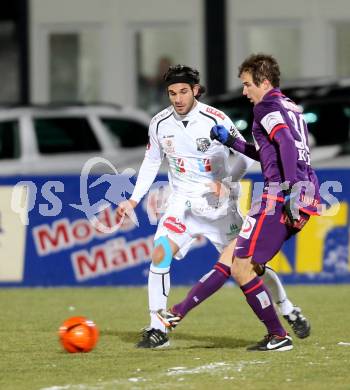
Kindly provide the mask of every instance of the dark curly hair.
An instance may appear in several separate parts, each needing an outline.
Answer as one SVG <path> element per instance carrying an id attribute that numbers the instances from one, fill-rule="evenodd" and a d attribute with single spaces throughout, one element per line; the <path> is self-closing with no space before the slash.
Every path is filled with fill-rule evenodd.
<path id="1" fill-rule="evenodd" d="M 170 85 L 176 83 L 186 83 L 190 84 L 193 90 L 194 85 L 199 85 L 199 91 L 196 97 L 199 98 L 206 90 L 204 86 L 200 85 L 200 76 L 198 70 L 185 65 L 179 65 L 170 66 L 166 73 L 164 74 L 163 78 L 166 88 Z"/>
<path id="2" fill-rule="evenodd" d="M 266 79 L 270 82 L 273 87 L 279 87 L 280 83 L 280 71 L 279 66 L 277 60 L 273 56 L 261 53 L 253 54 L 244 60 L 244 62 L 240 65 L 238 75 L 239 78 L 244 72 L 251 73 L 254 84 L 258 86 Z"/>

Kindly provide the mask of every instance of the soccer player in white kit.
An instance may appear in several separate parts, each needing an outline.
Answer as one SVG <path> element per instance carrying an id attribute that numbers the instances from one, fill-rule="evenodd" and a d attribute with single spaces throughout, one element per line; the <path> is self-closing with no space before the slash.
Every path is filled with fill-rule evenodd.
<path id="1" fill-rule="evenodd" d="M 120 217 L 130 214 L 150 188 L 157 174 L 164 157 L 167 159 L 169 167 L 168 175 L 171 192 L 167 202 L 166 210 L 159 222 L 155 236 L 148 281 L 149 310 L 151 319 L 150 326 L 143 329 L 137 348 L 160 348 L 170 345 L 165 326 L 157 316 L 157 311 L 166 309 L 170 286 L 170 266 L 173 258 L 181 259 L 185 256 L 194 240 L 200 235 L 204 236 L 221 252 L 239 233 L 242 223 L 242 217 L 238 209 L 239 181 L 253 161 L 242 154 L 235 152 L 234 164 L 229 164 L 230 149 L 218 142 L 210 140 L 210 130 L 216 124 L 221 124 L 233 131 L 243 138 L 236 130 L 231 120 L 222 112 L 197 100 L 205 90 L 201 85 L 198 71 L 182 64 L 170 67 L 164 76 L 165 85 L 171 105 L 153 117 L 149 129 L 149 142 L 133 193 L 130 199 L 119 204 L 117 212 Z M 267 284 L 270 288 L 274 299 L 284 307 L 284 311 L 293 312 L 293 305 L 288 299 L 282 285 L 273 270 L 267 270 L 265 274 Z M 218 262 L 205 278 L 213 278 L 215 289 L 192 306 L 197 305 L 224 284 L 230 275 L 230 266 Z"/>

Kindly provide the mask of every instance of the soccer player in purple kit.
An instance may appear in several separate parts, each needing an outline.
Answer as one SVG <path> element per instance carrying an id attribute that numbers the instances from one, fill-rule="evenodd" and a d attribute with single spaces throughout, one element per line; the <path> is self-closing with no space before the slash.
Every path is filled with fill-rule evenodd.
<path id="1" fill-rule="evenodd" d="M 302 229 L 312 214 L 318 216 L 319 190 L 317 177 L 310 164 L 307 127 L 299 107 L 279 90 L 280 72 L 278 63 L 271 55 L 258 54 L 249 56 L 239 67 L 239 76 L 243 85 L 243 93 L 254 105 L 254 119 L 253 128 L 254 146 L 238 138 L 236 132 L 221 125 L 214 126 L 211 131 L 211 138 L 260 162 L 264 179 L 264 189 L 260 200 L 253 205 L 244 222 L 238 238 L 228 246 L 221 256 L 220 261 L 226 264 L 232 263 L 231 274 L 245 295 L 248 303 L 258 318 L 266 326 L 268 334 L 256 344 L 247 349 L 253 351 L 286 351 L 293 348 L 292 339 L 281 324 L 274 308 L 270 293 L 256 272 L 276 255 L 285 241 Z M 159 317 L 170 327 L 174 327 L 188 310 L 193 307 L 193 294 L 189 294 L 181 304 L 176 305 L 168 312 L 159 313 Z M 210 296 L 214 286 L 207 286 L 206 280 L 202 280 L 194 288 L 196 294 L 202 297 L 201 301 Z"/>

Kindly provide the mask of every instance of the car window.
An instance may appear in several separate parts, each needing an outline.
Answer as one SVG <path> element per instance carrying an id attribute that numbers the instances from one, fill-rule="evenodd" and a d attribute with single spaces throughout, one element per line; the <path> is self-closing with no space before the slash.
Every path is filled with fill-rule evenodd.
<path id="1" fill-rule="evenodd" d="M 312 101 L 303 103 L 304 111 L 304 118 L 308 125 L 308 129 L 315 137 L 317 146 L 318 145 L 340 144 L 348 141 L 349 137 L 350 123 L 350 102 L 344 101 L 335 101 L 326 100 L 322 101 Z"/>
<path id="2" fill-rule="evenodd" d="M 55 118 L 49 117 L 51 118 L 35 118 L 34 121 L 35 132 L 36 134 L 39 152 L 43 154 L 49 154 L 75 152 L 101 151 L 101 149 L 93 131 L 87 119 L 80 117 L 73 117 L 65 118 L 59 117 Z"/>
<path id="3" fill-rule="evenodd" d="M 113 137 L 117 138 L 119 142 L 121 147 L 135 147 L 145 145 L 148 143 L 148 126 L 142 124 L 132 120 L 121 119 L 117 118 L 112 118 L 102 117 L 101 120 L 102 122 Z"/>
<path id="4" fill-rule="evenodd" d="M 14 120 L 10 120 L 8 121 L 4 121 L 0 122 L 0 159 L 12 159 L 19 158 L 20 154 L 19 130 L 18 121 Z"/>

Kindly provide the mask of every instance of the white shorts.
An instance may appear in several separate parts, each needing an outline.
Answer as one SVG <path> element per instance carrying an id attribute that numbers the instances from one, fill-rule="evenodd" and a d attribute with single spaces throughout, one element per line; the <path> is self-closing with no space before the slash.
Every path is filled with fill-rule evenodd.
<path id="1" fill-rule="evenodd" d="M 198 236 L 204 236 L 215 246 L 219 253 L 235 238 L 237 237 L 242 225 L 243 219 L 237 205 L 237 202 L 232 202 L 228 210 L 215 220 L 210 219 L 194 213 L 188 205 L 190 201 L 186 201 L 176 196 L 172 196 L 169 200 L 166 210 L 159 222 L 157 230 L 154 238 L 155 240 L 162 236 L 166 236 L 174 242 L 181 249 L 175 254 L 175 259 L 181 260 L 187 253 L 191 246 Z"/>

